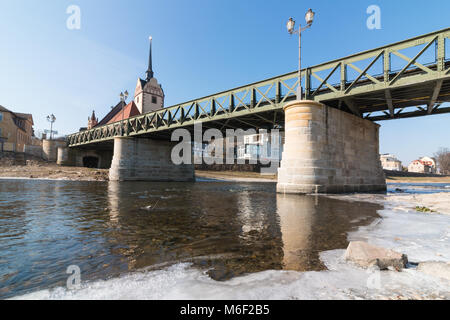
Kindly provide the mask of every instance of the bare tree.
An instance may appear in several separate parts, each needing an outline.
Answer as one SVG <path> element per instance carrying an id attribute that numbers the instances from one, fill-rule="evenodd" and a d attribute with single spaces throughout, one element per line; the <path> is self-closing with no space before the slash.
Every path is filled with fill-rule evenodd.
<path id="1" fill-rule="evenodd" d="M 441 148 L 435 153 L 434 157 L 436 158 L 438 167 L 439 167 L 440 171 L 441 174 L 448 175 L 450 174 L 450 149 L 448 148 Z"/>

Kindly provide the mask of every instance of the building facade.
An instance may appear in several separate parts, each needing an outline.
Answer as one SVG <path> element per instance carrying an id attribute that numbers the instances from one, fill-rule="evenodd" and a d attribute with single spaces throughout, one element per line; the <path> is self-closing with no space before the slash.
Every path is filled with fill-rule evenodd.
<path id="1" fill-rule="evenodd" d="M 397 156 L 390 154 L 383 154 L 379 156 L 381 157 L 380 158 L 383 170 L 400 171 L 402 171 L 402 162 L 395 157 Z"/>
<path id="2" fill-rule="evenodd" d="M 14 112 L 0 105 L 0 151 L 24 152 L 26 145 L 32 145 L 36 143 L 33 138 L 34 134 L 33 129 L 33 118 L 31 114 L 20 113 Z"/>
<path id="3" fill-rule="evenodd" d="M 282 154 L 283 150 L 283 142 L 284 132 L 280 132 L 280 134 L 277 139 L 279 141 L 272 141 L 272 134 L 265 132 L 261 133 L 246 135 L 245 134 L 243 144 L 237 145 L 237 159 L 254 160 L 271 161 L 275 161 L 277 162 L 281 161 Z"/>
<path id="4" fill-rule="evenodd" d="M 421 158 L 410 163 L 409 167 L 408 165 L 408 172 L 423 173 L 436 174 L 437 170 L 436 169 L 436 162 L 434 158 L 428 157 L 424 156 L 426 157 L 421 157 Z"/>

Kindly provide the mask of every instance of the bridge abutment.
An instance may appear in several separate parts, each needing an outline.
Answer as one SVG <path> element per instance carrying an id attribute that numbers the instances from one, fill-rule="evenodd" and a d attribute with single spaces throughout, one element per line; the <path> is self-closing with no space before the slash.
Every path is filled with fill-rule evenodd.
<path id="1" fill-rule="evenodd" d="M 178 143 L 169 141 L 155 140 L 144 138 L 136 138 L 120 137 L 114 139 L 114 153 L 109 175 L 111 181 L 173 181 L 182 182 L 195 181 L 195 172 L 193 164 L 183 164 L 177 165 L 172 162 L 171 157 L 172 149 Z"/>
<path id="2" fill-rule="evenodd" d="M 109 169 L 111 165 L 112 157 L 112 151 L 110 150 L 81 149 L 78 148 L 60 147 L 59 146 L 57 154 L 57 164 L 63 166 L 69 166 L 86 167 L 104 169 Z"/>
<path id="3" fill-rule="evenodd" d="M 335 193 L 385 191 L 387 186 L 379 157 L 379 125 L 369 121 L 313 101 L 305 101 L 294 101 L 284 106 L 285 116 L 285 141 L 284 150 L 278 176 L 277 192 L 284 193 L 308 194 L 313 193 Z"/>

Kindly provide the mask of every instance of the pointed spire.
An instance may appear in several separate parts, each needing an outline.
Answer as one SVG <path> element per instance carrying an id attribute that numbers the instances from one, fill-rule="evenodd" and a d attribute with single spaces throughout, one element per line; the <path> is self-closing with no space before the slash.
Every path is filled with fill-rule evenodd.
<path id="1" fill-rule="evenodd" d="M 146 81 L 149 81 L 152 77 L 153 79 L 154 73 L 152 67 L 152 38 L 151 36 L 149 37 L 150 43 L 149 61 L 149 64 L 148 69 L 146 73 L 147 76 Z"/>

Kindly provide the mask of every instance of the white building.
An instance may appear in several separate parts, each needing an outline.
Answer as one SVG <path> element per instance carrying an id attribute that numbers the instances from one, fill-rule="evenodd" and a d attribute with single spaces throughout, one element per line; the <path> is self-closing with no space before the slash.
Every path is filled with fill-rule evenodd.
<path id="1" fill-rule="evenodd" d="M 272 143 L 272 138 L 271 134 L 266 132 L 267 133 L 261 133 L 248 135 L 244 136 L 244 143 L 237 146 L 237 159 L 254 160 L 258 160 L 267 161 L 267 160 L 279 162 L 281 160 L 283 149 L 284 136 L 284 132 L 280 132 L 277 143 Z"/>
<path id="2" fill-rule="evenodd" d="M 402 171 L 402 165 L 401 161 L 397 159 L 395 155 L 389 154 L 381 154 L 380 157 L 381 163 L 384 170 L 398 171 Z"/>
<path id="3" fill-rule="evenodd" d="M 434 158 L 428 157 L 422 157 L 421 159 L 415 160 L 408 166 L 408 172 L 424 173 L 428 173 L 435 174 L 436 172 L 436 162 Z"/>

